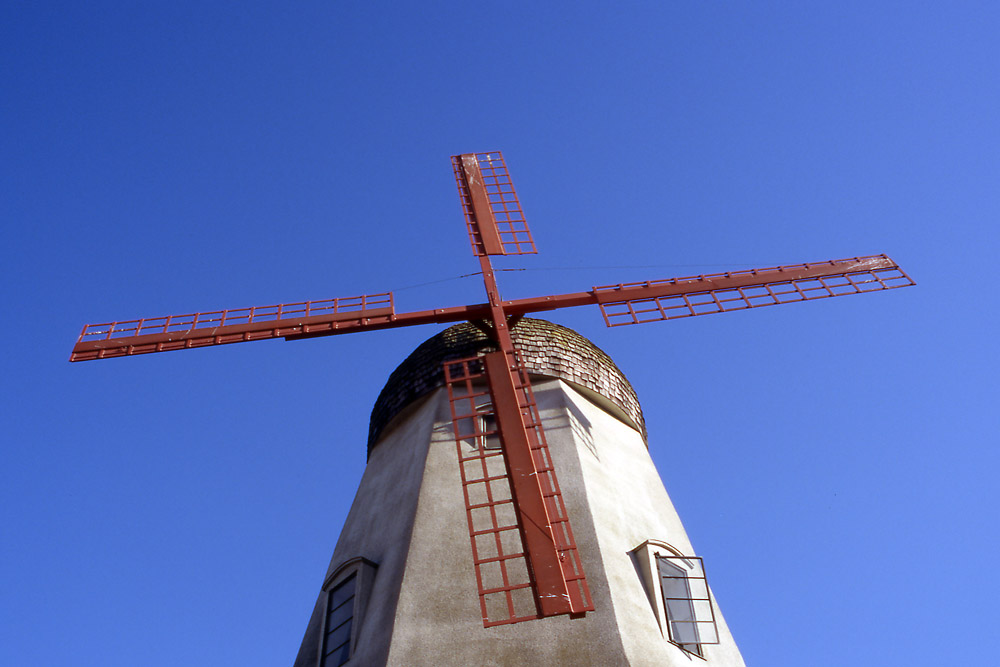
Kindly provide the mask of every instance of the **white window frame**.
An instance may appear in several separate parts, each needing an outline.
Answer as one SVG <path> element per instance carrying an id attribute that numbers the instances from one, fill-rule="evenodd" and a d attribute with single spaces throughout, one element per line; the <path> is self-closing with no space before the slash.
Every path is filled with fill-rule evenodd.
<path id="1" fill-rule="evenodd" d="M 689 654 L 705 659 L 705 645 L 720 643 L 719 632 L 715 607 L 704 573 L 703 563 L 699 557 L 685 555 L 679 550 L 667 543 L 657 540 L 647 540 L 631 551 L 630 555 L 638 572 L 663 637 L 672 644 Z M 702 576 L 692 578 L 687 584 L 687 590 L 691 592 L 691 582 L 701 581 L 697 586 L 700 592 L 691 599 L 691 608 L 693 613 L 697 602 L 702 612 L 702 618 L 695 614 L 698 643 L 675 641 L 671 627 L 671 620 L 665 596 L 659 564 L 662 559 L 672 567 L 678 567 L 673 561 L 687 562 L 693 565 L 694 560 L 699 562 L 696 571 L 700 571 Z M 682 623 L 691 622 L 695 619 L 673 619 Z M 711 626 L 711 632 L 703 633 L 702 626 Z M 708 609 L 707 618 L 704 618 L 706 604 Z"/>

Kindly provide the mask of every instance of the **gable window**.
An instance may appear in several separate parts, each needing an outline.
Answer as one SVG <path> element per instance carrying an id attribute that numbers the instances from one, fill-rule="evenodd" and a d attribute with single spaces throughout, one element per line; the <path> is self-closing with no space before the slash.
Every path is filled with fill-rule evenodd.
<path id="1" fill-rule="evenodd" d="M 349 577 L 330 590 L 328 594 L 328 599 L 321 667 L 338 667 L 344 664 L 349 660 L 351 653 L 351 634 L 354 614 L 356 585 L 357 577 L 352 573 Z"/>
<path id="2" fill-rule="evenodd" d="M 374 562 L 360 556 L 348 559 L 332 570 L 323 586 L 324 611 L 320 617 L 322 632 L 316 644 L 318 658 L 313 664 L 323 667 L 339 667 L 358 655 L 359 634 L 363 626 L 367 604 L 371 597 L 377 566 Z M 364 650 L 354 662 L 364 661 Z"/>
<path id="3" fill-rule="evenodd" d="M 669 640 L 687 652 L 703 657 L 703 644 L 719 644 L 713 608 L 701 558 L 656 553 L 655 558 Z"/>
<path id="4" fill-rule="evenodd" d="M 658 540 L 647 540 L 629 552 L 635 568 L 664 638 L 687 653 L 707 659 L 705 645 L 720 643 L 718 628 L 702 559 L 694 556 L 684 556 L 681 551 L 666 543 Z"/>

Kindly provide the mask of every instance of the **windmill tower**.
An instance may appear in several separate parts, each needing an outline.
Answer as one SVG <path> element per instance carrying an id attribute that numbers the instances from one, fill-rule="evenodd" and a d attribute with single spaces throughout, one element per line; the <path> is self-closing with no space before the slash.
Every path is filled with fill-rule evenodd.
<path id="1" fill-rule="evenodd" d="M 485 334 L 470 324 L 456 325 L 421 344 L 390 377 L 372 410 L 368 466 L 338 542 L 294 667 L 347 665 L 689 665 L 694 655 L 727 667 L 744 664 L 708 588 L 704 572 L 648 454 L 644 434 L 642 412 L 632 386 L 608 356 L 579 334 L 543 320 L 523 319 L 511 330 L 523 367 L 529 374 L 552 466 L 556 469 L 565 514 L 570 516 L 587 590 L 588 612 L 538 619 L 499 442 L 495 440 L 487 393 L 469 392 L 479 412 L 455 429 L 443 367 L 451 360 L 488 354 L 494 346 Z"/>
<path id="2" fill-rule="evenodd" d="M 589 304 L 600 306 L 607 326 L 634 324 L 910 286 L 915 283 L 885 255 L 596 287 L 588 291 L 507 301 L 500 297 L 490 256 L 536 252 L 502 156 L 498 152 L 453 156 L 452 163 L 472 247 L 480 263 L 487 303 L 397 314 L 391 293 L 85 325 L 70 358 L 79 361 L 277 338 L 289 340 L 419 324 L 468 322 L 428 341 L 390 379 L 373 413 L 369 463 L 308 627 L 296 665 L 524 664 L 548 659 L 559 664 L 680 664 L 704 658 L 727 666 L 743 663 L 708 589 L 704 568 L 692 549 L 646 453 L 641 414 L 634 392 L 608 357 L 571 331 L 523 319 L 526 314 Z"/>

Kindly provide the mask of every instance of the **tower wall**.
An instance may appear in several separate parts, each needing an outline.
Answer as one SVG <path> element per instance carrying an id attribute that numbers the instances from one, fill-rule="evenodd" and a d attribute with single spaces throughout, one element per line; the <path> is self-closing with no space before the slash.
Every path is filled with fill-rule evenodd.
<path id="1" fill-rule="evenodd" d="M 353 642 L 356 649 L 350 665 L 384 665 L 387 661 L 399 594 L 406 567 L 415 515 L 424 480 L 424 469 L 439 411 L 439 401 L 425 399 L 411 409 L 385 438 L 382 447 L 372 453 L 333 553 L 324 581 L 328 581 L 344 565 L 357 558 L 363 558 L 377 565 L 362 618 L 358 619 Z M 322 640 L 326 594 L 324 589 L 318 597 L 293 667 L 314 667 L 320 664 L 319 655 Z"/>
<path id="2" fill-rule="evenodd" d="M 559 616 L 490 627 L 483 626 L 456 448 L 446 390 L 435 388 L 384 422 L 371 446 L 369 463 L 326 574 L 331 584 L 346 565 L 364 558 L 372 575 L 356 612 L 351 665 L 627 665 L 688 666 L 701 660 L 668 640 L 652 555 L 659 545 L 691 557 L 694 551 L 647 451 L 643 433 L 614 401 L 565 380 L 535 375 L 532 382 L 548 444 L 595 607 L 582 618 Z M 321 591 L 294 667 L 318 666 L 325 614 L 326 593 Z M 744 664 L 714 598 L 712 605 L 721 642 L 700 647 L 709 664 L 737 667 Z"/>

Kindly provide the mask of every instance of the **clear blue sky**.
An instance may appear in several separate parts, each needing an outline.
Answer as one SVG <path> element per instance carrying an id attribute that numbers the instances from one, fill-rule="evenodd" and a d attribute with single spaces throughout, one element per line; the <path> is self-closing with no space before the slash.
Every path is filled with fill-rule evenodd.
<path id="1" fill-rule="evenodd" d="M 389 372 L 437 326 L 289 343 L 275 341 L 80 364 L 65 361 L 83 323 L 395 290 L 400 311 L 482 301 L 480 282 L 469 278 L 413 287 L 475 271 L 447 158 L 453 153 L 503 150 L 541 254 L 503 264 L 536 270 L 503 274 L 501 287 L 510 298 L 587 289 L 597 284 L 887 252 L 919 282 L 915 289 L 608 330 L 595 309 L 552 314 L 605 348 L 634 383 L 647 414 L 650 447 L 748 663 L 755 667 L 988 664 L 997 625 L 996 531 L 998 440 L 996 264 L 1000 207 L 1000 4 L 959 2 L 302 2 L 6 2 L 0 10 L 0 210 L 3 222 L 2 430 L 0 662 L 5 665 L 290 665 L 364 465 L 368 412 Z"/>

